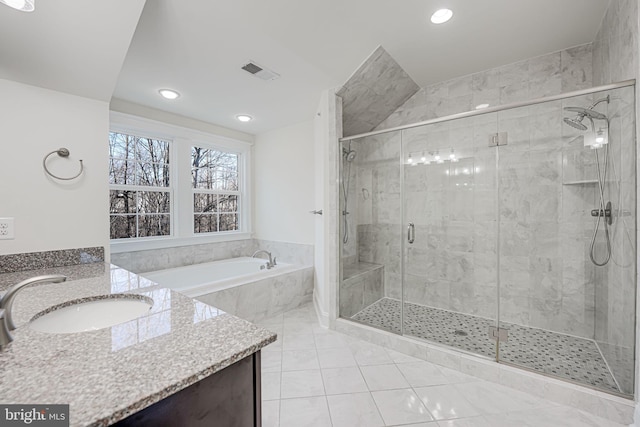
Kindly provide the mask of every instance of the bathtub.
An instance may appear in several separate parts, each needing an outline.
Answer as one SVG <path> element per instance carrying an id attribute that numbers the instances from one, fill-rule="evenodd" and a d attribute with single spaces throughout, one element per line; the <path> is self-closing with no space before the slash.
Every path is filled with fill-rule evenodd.
<path id="1" fill-rule="evenodd" d="M 281 263 L 270 269 L 261 269 L 266 263 L 266 259 L 246 257 L 236 258 L 149 272 L 140 275 L 163 286 L 184 294 L 192 298 L 238 286 L 247 283 L 280 275 L 294 270 L 294 265 Z"/>
<path id="2" fill-rule="evenodd" d="M 314 281 L 313 266 L 281 263 L 270 269 L 259 269 L 267 263 L 265 259 L 242 257 L 143 273 L 139 274 L 161 286 L 167 287 L 249 321 L 256 322 L 278 315 L 312 301 Z"/>

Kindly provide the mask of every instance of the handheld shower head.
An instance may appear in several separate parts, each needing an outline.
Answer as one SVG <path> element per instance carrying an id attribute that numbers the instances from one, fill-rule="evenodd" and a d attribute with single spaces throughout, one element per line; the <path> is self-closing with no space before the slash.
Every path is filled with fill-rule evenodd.
<path id="1" fill-rule="evenodd" d="M 586 131 L 588 128 L 582 122 L 585 116 L 581 115 L 576 116 L 578 117 L 570 118 L 566 118 L 566 117 L 563 119 L 565 123 L 574 128 L 582 131 Z"/>
<path id="2" fill-rule="evenodd" d="M 345 159 L 347 162 L 351 162 L 355 159 L 357 154 L 355 150 L 349 150 L 343 149 L 343 155 Z"/>

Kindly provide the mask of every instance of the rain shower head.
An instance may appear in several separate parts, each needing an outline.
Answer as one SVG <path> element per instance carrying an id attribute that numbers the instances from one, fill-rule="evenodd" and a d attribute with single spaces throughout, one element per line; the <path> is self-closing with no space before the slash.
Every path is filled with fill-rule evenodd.
<path id="1" fill-rule="evenodd" d="M 565 123 L 574 128 L 582 131 L 586 131 L 588 128 L 581 122 L 584 118 L 584 116 L 579 115 L 579 116 L 572 118 L 566 118 L 566 117 L 563 119 Z"/>
<path id="2" fill-rule="evenodd" d="M 582 122 L 586 116 L 591 122 L 593 129 L 594 127 L 593 120 L 608 120 L 607 116 L 604 114 L 594 110 L 595 107 L 602 102 L 610 103 L 610 97 L 607 96 L 596 101 L 587 108 L 579 107 L 565 107 L 564 110 L 578 113 L 576 117 L 570 118 L 564 118 L 563 121 L 570 126 L 581 131 L 585 131 L 589 128 Z"/>
<path id="3" fill-rule="evenodd" d="M 564 109 L 567 111 L 575 112 L 579 113 L 578 117 L 582 116 L 582 117 L 586 116 L 592 118 L 592 119 L 605 120 L 607 119 L 607 116 L 601 113 L 590 108 L 574 107 L 565 107 Z"/>

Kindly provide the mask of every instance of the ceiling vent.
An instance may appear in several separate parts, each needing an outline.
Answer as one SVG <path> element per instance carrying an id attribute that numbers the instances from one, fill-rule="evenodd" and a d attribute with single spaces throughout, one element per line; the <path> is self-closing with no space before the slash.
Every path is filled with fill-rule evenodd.
<path id="1" fill-rule="evenodd" d="M 252 61 L 249 62 L 242 66 L 241 68 L 251 74 L 263 80 L 268 81 L 274 80 L 280 77 L 280 75 L 259 65 Z"/>

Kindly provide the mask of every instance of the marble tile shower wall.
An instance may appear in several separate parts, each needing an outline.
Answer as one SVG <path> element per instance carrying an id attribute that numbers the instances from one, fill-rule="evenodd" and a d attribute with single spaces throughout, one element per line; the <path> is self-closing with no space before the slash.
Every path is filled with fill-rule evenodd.
<path id="1" fill-rule="evenodd" d="M 635 176 L 637 122 L 638 112 L 633 115 L 633 91 L 629 89 L 620 93 L 610 105 L 609 115 L 612 119 L 610 129 L 611 169 L 616 175 L 608 182 L 606 192 L 611 195 L 612 201 L 624 215 L 615 218 L 611 233 L 612 239 L 613 260 L 604 268 L 598 269 L 596 293 L 596 339 L 622 389 L 628 392 L 633 392 L 635 297 L 636 287 L 635 252 L 636 193 Z M 620 0 L 611 3 L 593 44 L 593 74 L 594 86 L 630 79 L 638 79 L 638 0 Z"/>
<path id="2" fill-rule="evenodd" d="M 430 85 L 420 90 L 375 128 L 384 129 L 472 110 L 479 104 L 487 103 L 494 106 L 527 100 L 592 87 L 592 48 L 590 43 L 561 51 L 529 59 L 504 66 Z"/>
<path id="3" fill-rule="evenodd" d="M 401 138 L 400 131 L 363 138 L 358 142 L 357 185 L 354 199 L 357 203 L 357 250 L 358 260 L 383 266 L 383 274 L 384 296 L 400 299 L 402 290 L 401 253 L 401 243 L 400 239 L 402 219 L 401 214 L 401 192 L 399 163 Z"/>
<path id="4" fill-rule="evenodd" d="M 571 128 L 562 125 L 562 102 L 555 102 L 403 131 L 404 152 L 440 152 L 446 155 L 453 146 L 459 162 L 405 167 L 406 220 L 416 223 L 416 242 L 406 247 L 406 268 L 405 297 L 412 302 L 492 318 L 496 315 L 497 218 L 500 218 L 500 239 L 501 317 L 504 321 L 587 337 L 593 337 L 593 269 L 586 260 L 588 239 L 591 223 L 587 218 L 595 197 L 594 186 L 572 185 L 594 169 L 589 157 L 583 155 L 582 141 L 574 142 L 579 135 Z M 499 130 L 509 134 L 509 145 L 500 148 L 498 164 L 495 149 L 487 146 L 488 135 Z M 500 212 L 496 211 L 498 193 Z"/>
<path id="5" fill-rule="evenodd" d="M 583 148 L 568 142 L 576 137 L 575 132 L 562 125 L 562 101 L 419 128 L 365 138 L 358 141 L 358 165 L 357 188 L 358 216 L 357 255 L 359 260 L 384 265 L 385 297 L 401 297 L 400 242 L 402 231 L 399 155 L 401 139 L 406 152 L 427 152 L 434 148 L 467 150 L 467 158 L 455 166 L 462 169 L 467 161 L 470 170 L 482 170 L 465 177 L 468 185 L 464 190 L 457 188 L 451 164 L 412 167 L 405 171 L 406 211 L 409 216 L 415 210 L 416 235 L 426 237 L 407 249 L 405 298 L 409 301 L 493 318 L 496 312 L 495 183 L 495 153 L 487 147 L 488 134 L 499 130 L 509 132 L 509 145 L 501 150 L 499 180 L 501 191 L 502 314 L 505 321 L 593 338 L 594 327 L 594 273 L 586 260 L 588 235 L 592 224 L 583 214 L 594 207 L 595 189 L 587 186 L 563 185 L 564 180 L 577 179 L 593 167 Z M 471 110 L 479 103 L 497 105 L 537 98 L 592 86 L 592 54 L 590 45 L 584 45 L 423 88 L 379 125 L 381 129 Z"/>

